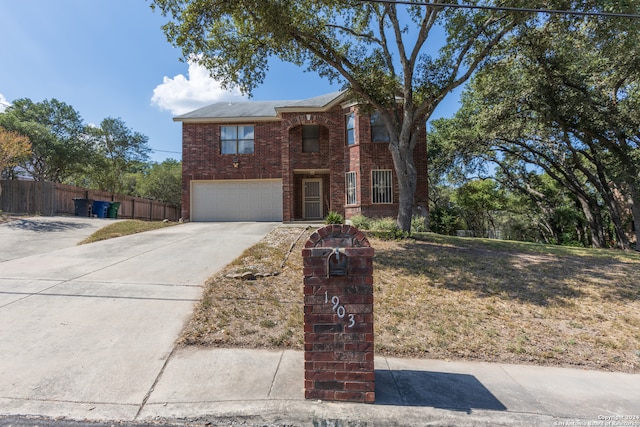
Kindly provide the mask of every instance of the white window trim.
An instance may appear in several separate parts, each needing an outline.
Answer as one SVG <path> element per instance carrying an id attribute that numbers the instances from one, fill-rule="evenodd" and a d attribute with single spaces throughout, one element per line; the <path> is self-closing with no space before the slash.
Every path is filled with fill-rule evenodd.
<path id="1" fill-rule="evenodd" d="M 346 205 L 355 205 L 358 203 L 357 192 L 357 175 L 355 171 L 350 171 L 345 173 L 345 187 Z"/>
<path id="2" fill-rule="evenodd" d="M 356 116 L 354 112 L 350 112 L 345 115 L 345 133 L 346 145 L 348 146 L 352 146 L 357 145 L 356 134 L 356 129 L 357 125 L 356 120 Z M 348 123 L 349 117 L 353 117 L 353 128 L 348 127 Z M 349 144 L 349 130 L 351 129 L 351 130 L 353 134 L 353 142 Z"/>
<path id="3" fill-rule="evenodd" d="M 372 204 L 393 204 L 393 174 L 391 169 L 383 169 L 379 170 L 371 170 L 371 198 Z M 384 186 L 380 186 L 378 182 L 383 176 L 386 182 Z"/>

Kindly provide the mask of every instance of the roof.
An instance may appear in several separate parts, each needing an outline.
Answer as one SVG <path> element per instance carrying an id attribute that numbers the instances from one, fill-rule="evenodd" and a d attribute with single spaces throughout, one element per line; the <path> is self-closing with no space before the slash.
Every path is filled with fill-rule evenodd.
<path id="1" fill-rule="evenodd" d="M 172 120 L 184 122 L 204 121 L 208 122 L 213 121 L 235 121 L 251 119 L 252 121 L 261 120 L 276 120 L 281 112 L 301 112 L 324 111 L 333 107 L 343 99 L 345 91 L 338 91 L 327 94 L 303 100 L 275 101 L 251 101 L 229 102 L 221 102 L 213 104 L 176 117 Z"/>

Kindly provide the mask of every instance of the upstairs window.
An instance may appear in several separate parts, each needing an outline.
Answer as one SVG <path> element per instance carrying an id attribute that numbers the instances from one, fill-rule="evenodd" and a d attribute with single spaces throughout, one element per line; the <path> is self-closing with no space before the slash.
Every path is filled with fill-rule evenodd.
<path id="1" fill-rule="evenodd" d="M 370 118 L 371 138 L 371 142 L 389 143 L 390 139 L 389 134 L 385 125 L 379 112 L 375 112 L 371 114 Z"/>
<path id="2" fill-rule="evenodd" d="M 350 145 L 354 145 L 355 143 L 355 117 L 353 113 L 351 113 L 346 115 L 346 136 L 347 144 Z"/>
<path id="3" fill-rule="evenodd" d="M 375 204 L 388 204 L 393 203 L 392 170 L 372 170 L 372 202 Z"/>
<path id="4" fill-rule="evenodd" d="M 254 126 L 250 125 L 241 125 L 239 126 L 221 126 L 221 134 L 220 138 L 221 142 L 221 154 L 254 154 Z"/>
<path id="5" fill-rule="evenodd" d="M 302 125 L 302 149 L 303 153 L 316 153 L 320 151 L 320 129 L 319 125 Z"/>

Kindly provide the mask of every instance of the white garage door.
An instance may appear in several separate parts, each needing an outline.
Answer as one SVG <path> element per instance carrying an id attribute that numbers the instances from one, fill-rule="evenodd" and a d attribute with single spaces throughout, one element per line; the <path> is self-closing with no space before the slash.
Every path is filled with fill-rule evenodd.
<path id="1" fill-rule="evenodd" d="M 282 221 L 282 210 L 283 206 L 282 191 L 282 180 L 245 180 L 241 181 L 192 181 L 191 196 L 191 221 Z"/>

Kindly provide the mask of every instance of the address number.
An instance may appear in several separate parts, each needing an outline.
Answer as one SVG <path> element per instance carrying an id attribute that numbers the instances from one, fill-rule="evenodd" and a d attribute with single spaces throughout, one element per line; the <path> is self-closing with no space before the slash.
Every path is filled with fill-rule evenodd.
<path id="1" fill-rule="evenodd" d="M 330 300 L 329 299 L 328 291 L 325 291 L 325 303 L 332 303 L 332 309 L 338 316 L 341 320 L 345 317 L 346 313 L 345 307 L 342 305 L 338 296 L 332 296 Z M 348 314 L 347 316 L 349 324 L 345 327 L 350 328 L 354 327 L 356 323 L 354 314 Z"/>

